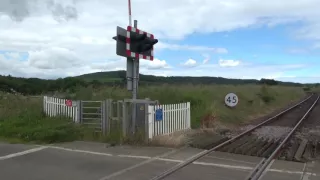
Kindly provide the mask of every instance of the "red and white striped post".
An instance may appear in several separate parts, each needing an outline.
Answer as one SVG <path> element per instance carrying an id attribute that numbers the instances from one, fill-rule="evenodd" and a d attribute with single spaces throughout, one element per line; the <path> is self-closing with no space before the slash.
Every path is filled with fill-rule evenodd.
<path id="1" fill-rule="evenodd" d="M 135 100 L 137 99 L 137 86 L 138 88 L 137 74 L 139 74 L 139 59 L 134 60 L 134 59 L 127 57 L 127 69 L 130 68 L 132 73 L 133 80 L 132 85 L 132 97 L 133 101 L 132 112 L 132 129 L 131 129 L 133 134 L 135 133 L 136 125 L 136 104 Z M 133 27 L 132 26 L 132 22 L 131 7 L 131 0 L 128 0 L 128 4 L 129 22 L 129 26 Z M 134 26 L 136 29 L 137 27 L 137 21 L 135 21 Z"/>
<path id="2" fill-rule="evenodd" d="M 128 5 L 129 19 L 129 26 L 132 26 L 132 22 L 131 9 L 131 0 L 128 0 Z"/>

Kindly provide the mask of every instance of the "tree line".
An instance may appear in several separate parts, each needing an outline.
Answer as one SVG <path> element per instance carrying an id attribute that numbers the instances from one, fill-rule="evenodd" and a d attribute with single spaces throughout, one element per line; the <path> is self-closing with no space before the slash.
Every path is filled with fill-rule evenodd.
<path id="1" fill-rule="evenodd" d="M 86 87 L 91 86 L 95 87 L 108 86 L 118 86 L 125 87 L 126 83 L 126 71 L 114 71 L 112 72 L 102 72 L 87 74 L 75 77 L 59 78 L 60 79 L 51 80 L 35 78 L 26 78 L 7 76 L 0 76 L 0 91 L 9 92 L 16 92 L 27 95 L 36 95 L 45 93 L 49 92 L 60 91 L 64 92 L 67 91 L 71 92 L 75 91 L 79 87 Z M 234 79 L 230 79 L 219 77 L 180 77 L 176 76 L 172 77 L 164 77 L 148 75 L 139 74 L 139 86 L 155 85 L 164 84 L 174 84 L 178 85 L 187 84 L 202 84 L 206 85 L 211 84 L 233 84 L 237 85 L 246 84 L 286 85 L 293 86 L 304 86 L 306 85 L 298 83 L 282 82 L 271 79 L 251 80 Z M 319 84 L 314 84 L 315 86 L 319 86 Z"/>

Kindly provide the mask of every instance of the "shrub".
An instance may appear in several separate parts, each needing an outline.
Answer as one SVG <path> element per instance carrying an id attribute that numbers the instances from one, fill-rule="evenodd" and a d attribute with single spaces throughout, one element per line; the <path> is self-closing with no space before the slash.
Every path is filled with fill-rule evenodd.
<path id="1" fill-rule="evenodd" d="M 311 88 L 306 86 L 302 88 L 304 89 L 303 90 L 306 92 L 310 92 L 311 90 Z"/>
<path id="2" fill-rule="evenodd" d="M 267 86 L 263 85 L 261 88 L 259 93 L 257 94 L 264 103 L 270 103 L 270 102 L 275 100 L 275 98 L 270 91 Z"/>

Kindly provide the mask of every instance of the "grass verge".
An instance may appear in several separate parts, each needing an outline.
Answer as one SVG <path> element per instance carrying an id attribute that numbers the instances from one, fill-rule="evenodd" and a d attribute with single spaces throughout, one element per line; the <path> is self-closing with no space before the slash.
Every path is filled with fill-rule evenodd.
<path id="1" fill-rule="evenodd" d="M 4 93 L 0 93 L 0 140 L 9 142 L 14 143 L 26 142 L 31 143 L 53 143 L 77 140 L 91 139 L 96 139 L 100 140 L 99 138 L 95 138 L 93 134 L 90 129 L 85 128 L 73 123 L 72 121 L 66 118 L 62 117 L 46 117 L 42 112 L 42 99 L 40 98 L 15 95 Z"/>
<path id="2" fill-rule="evenodd" d="M 197 86 L 189 85 L 172 86 L 166 85 L 161 86 L 152 86 L 139 88 L 139 98 L 149 98 L 153 100 L 159 100 L 161 104 L 166 104 L 187 102 L 191 102 L 191 123 L 193 128 L 198 128 L 205 123 L 206 119 L 215 124 L 237 126 L 254 118 L 268 113 L 276 109 L 284 106 L 290 102 L 299 99 L 306 94 L 303 89 L 298 87 L 270 86 L 246 85 L 201 85 Z M 113 133 L 106 137 L 94 133 L 89 129 L 79 125 L 74 124 L 68 119 L 61 117 L 50 118 L 45 116 L 42 112 L 42 98 L 21 96 L 3 93 L 0 93 L 0 140 L 4 140 L 12 142 L 23 142 L 52 143 L 79 140 L 90 140 L 106 142 L 135 142 L 135 139 L 124 139 L 117 133 Z M 115 87 L 94 89 L 90 88 L 79 88 L 74 94 L 60 93 L 60 96 L 73 99 L 90 100 L 102 100 L 110 98 L 118 100 L 131 97 L 130 93 L 123 88 Z M 224 96 L 230 92 L 236 93 L 240 101 L 236 108 L 229 108 L 224 105 Z M 137 139 L 141 138 L 140 135 Z"/>

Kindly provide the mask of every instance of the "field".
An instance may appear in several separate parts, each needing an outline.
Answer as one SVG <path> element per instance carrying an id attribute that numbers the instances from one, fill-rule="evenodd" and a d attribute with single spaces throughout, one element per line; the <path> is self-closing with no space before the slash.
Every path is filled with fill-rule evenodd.
<path id="1" fill-rule="evenodd" d="M 164 85 L 162 86 L 154 86 L 139 88 L 139 98 L 149 98 L 153 100 L 159 100 L 161 104 L 167 104 L 185 102 L 191 102 L 192 127 L 196 128 L 201 126 L 201 121 L 210 115 L 215 117 L 217 121 L 227 124 L 238 125 L 258 116 L 269 112 L 280 107 L 282 107 L 292 101 L 296 101 L 305 95 L 305 91 L 301 88 L 297 87 L 275 86 L 242 85 L 217 85 L 197 86 L 187 85 L 175 86 Z M 73 94 L 69 95 L 69 98 L 86 100 L 90 99 L 98 100 L 110 98 L 119 99 L 130 98 L 132 94 L 124 89 L 114 87 L 116 88 L 100 89 L 82 88 Z M 224 105 L 224 97 L 228 92 L 233 92 L 237 94 L 239 98 L 239 103 L 236 108 L 232 109 L 228 108 Z"/>
<path id="2" fill-rule="evenodd" d="M 139 98 L 149 98 L 153 100 L 159 100 L 161 104 L 166 104 L 184 102 L 191 102 L 192 128 L 198 128 L 205 123 L 209 128 L 218 124 L 225 126 L 238 126 L 255 118 L 261 116 L 281 107 L 293 101 L 300 99 L 305 95 L 305 91 L 300 87 L 272 86 L 246 85 L 205 85 L 201 86 L 185 85 L 164 85 L 160 86 L 139 87 Z M 0 93 L 0 138 L 4 140 L 15 141 L 48 143 L 64 141 L 94 139 L 88 130 L 78 125 L 71 123 L 71 121 L 64 118 L 49 118 L 44 116 L 42 112 L 42 98 L 21 96 L 4 93 Z M 70 94 L 66 93 L 57 93 L 56 96 L 74 99 L 89 100 L 101 100 L 110 98 L 118 100 L 131 97 L 130 93 L 125 89 L 119 87 L 115 87 L 95 89 L 90 88 L 78 88 L 75 93 Z M 240 101 L 236 108 L 230 109 L 224 105 L 224 96 L 230 92 L 236 93 Z M 209 117 L 209 124 L 207 122 Z"/>

